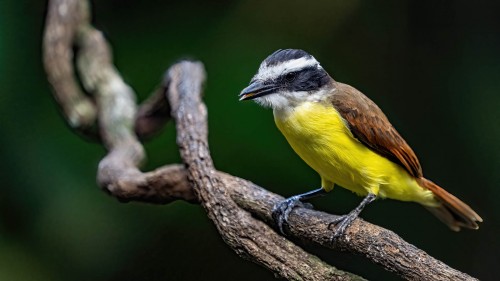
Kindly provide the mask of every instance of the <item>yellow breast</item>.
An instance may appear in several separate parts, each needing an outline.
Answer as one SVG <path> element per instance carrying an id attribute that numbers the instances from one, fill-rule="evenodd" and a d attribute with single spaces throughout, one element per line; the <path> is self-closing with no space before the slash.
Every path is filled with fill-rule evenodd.
<path id="1" fill-rule="evenodd" d="M 415 181 L 403 168 L 368 148 L 354 137 L 347 126 L 344 120 L 332 105 L 315 102 L 306 102 L 296 107 L 285 111 L 275 111 L 274 115 L 276 124 L 296 153 L 311 167 L 320 174 L 322 181 L 322 187 L 328 191 L 336 184 L 355 192 L 360 195 L 365 195 L 369 192 L 385 197 L 407 201 L 415 201 L 425 203 L 432 198 L 432 193 L 421 188 Z"/>

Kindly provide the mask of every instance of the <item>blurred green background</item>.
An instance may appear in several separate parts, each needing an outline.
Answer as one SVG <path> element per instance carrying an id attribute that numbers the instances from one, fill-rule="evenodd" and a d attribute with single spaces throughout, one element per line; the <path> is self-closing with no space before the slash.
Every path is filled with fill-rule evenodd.
<path id="1" fill-rule="evenodd" d="M 237 94 L 247 84 L 262 60 L 277 48 L 302 48 L 314 55 L 335 79 L 355 86 L 378 103 L 418 155 L 427 176 L 472 206 L 485 220 L 480 230 L 452 233 L 421 206 L 387 200 L 371 204 L 361 216 L 367 220 L 393 230 L 405 239 L 453 267 L 484 280 L 495 280 L 500 259 L 500 31 L 499 2 L 389 1 L 262 1 L 152 1 L 95 1 L 93 8 L 95 25 L 103 31 L 113 46 L 116 65 L 127 82 L 137 91 L 139 100 L 144 100 L 160 81 L 163 71 L 180 57 L 202 59 L 208 72 L 205 100 L 209 111 L 210 142 L 213 159 L 219 169 L 250 180 L 286 197 L 318 187 L 319 177 L 296 156 L 274 125 L 271 112 L 250 102 L 238 103 Z M 159 206 L 136 203 L 123 204 L 101 192 L 95 182 L 96 166 L 106 152 L 98 144 L 86 142 L 71 132 L 65 125 L 52 98 L 41 63 L 40 50 L 46 2 L 2 0 L 0 8 L 0 280 L 273 280 L 273 275 L 258 266 L 238 258 L 222 241 L 200 207 L 182 202 Z M 331 264 L 374 280 L 399 280 L 395 276 L 352 254 L 328 251 L 305 245 L 309 249 Z M 162 134 L 146 144 L 149 159 L 144 169 L 148 170 L 164 164 L 180 161 L 175 144 L 173 127 L 170 123 Z M 361 199 L 338 187 L 331 195 L 314 201 L 316 208 L 337 213 L 349 212 Z"/>

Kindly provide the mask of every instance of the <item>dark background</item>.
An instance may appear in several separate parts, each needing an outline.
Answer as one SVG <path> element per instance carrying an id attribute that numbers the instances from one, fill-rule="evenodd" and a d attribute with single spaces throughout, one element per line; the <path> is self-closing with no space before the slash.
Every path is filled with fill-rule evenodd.
<path id="1" fill-rule="evenodd" d="M 392 1 L 237 1 L 133 1 L 116 0 L 94 2 L 94 21 L 113 45 L 116 65 L 127 82 L 137 91 L 139 100 L 144 100 L 159 82 L 163 71 L 180 57 L 202 59 L 208 72 L 205 100 L 209 111 L 210 142 L 213 159 L 219 169 L 250 180 L 287 197 L 319 186 L 319 177 L 296 156 L 274 125 L 271 112 L 250 102 L 238 103 L 237 94 L 245 87 L 263 59 L 277 48 L 302 48 L 314 55 L 335 79 L 355 86 L 377 103 L 416 152 L 427 176 L 472 206 L 485 220 L 478 231 L 451 232 L 423 208 L 415 204 L 384 200 L 370 205 L 361 216 L 367 220 L 393 230 L 406 240 L 453 267 L 484 280 L 495 280 L 500 260 L 500 185 L 500 19 L 498 2 Z M 222 241 L 200 207 L 182 202 L 159 206 L 136 203 L 123 204 L 101 192 L 95 182 L 96 166 L 105 153 L 100 145 L 82 140 L 66 127 L 53 100 L 41 64 L 40 50 L 46 2 L 42 1 L 4 1 L 0 6 L 0 280 L 271 280 L 274 276 L 262 268 L 237 257 Z M 369 263 L 364 258 L 306 246 L 331 264 L 374 280 L 398 280 L 395 276 Z M 143 169 L 148 170 L 167 163 L 179 162 L 173 127 L 170 123 L 162 134 L 146 144 L 149 160 Z M 362 199 L 338 187 L 330 196 L 313 201 L 317 209 L 346 214 Z"/>

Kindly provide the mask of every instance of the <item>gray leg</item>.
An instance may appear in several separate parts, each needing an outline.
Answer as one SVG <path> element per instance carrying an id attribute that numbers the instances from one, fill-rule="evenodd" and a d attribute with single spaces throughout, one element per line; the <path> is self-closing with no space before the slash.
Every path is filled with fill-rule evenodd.
<path id="1" fill-rule="evenodd" d="M 348 214 L 340 217 L 336 220 L 330 223 L 329 228 L 333 225 L 335 225 L 335 231 L 332 237 L 332 242 L 335 242 L 334 241 L 345 233 L 345 231 L 350 225 L 359 215 L 366 205 L 367 205 L 372 202 L 376 199 L 376 195 L 371 193 L 369 193 L 357 207 Z"/>
<path id="2" fill-rule="evenodd" d="M 283 224 L 288 222 L 289 213 L 290 214 L 294 207 L 301 205 L 305 201 L 319 196 L 323 196 L 328 193 L 322 188 L 320 188 L 315 190 L 288 198 L 281 202 L 275 205 L 272 212 L 272 216 L 280 232 L 280 233 L 284 234 L 283 228 Z"/>

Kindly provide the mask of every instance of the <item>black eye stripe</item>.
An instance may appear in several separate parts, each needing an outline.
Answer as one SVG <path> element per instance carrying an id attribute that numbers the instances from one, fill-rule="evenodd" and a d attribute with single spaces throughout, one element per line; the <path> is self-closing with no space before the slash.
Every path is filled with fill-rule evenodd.
<path id="1" fill-rule="evenodd" d="M 295 80 L 300 77 L 304 76 L 308 75 L 306 74 L 312 75 L 320 70 L 315 66 L 311 66 L 296 71 L 292 71 L 281 75 L 278 80 L 283 80 L 289 82 L 291 82 L 288 80 Z M 293 78 L 293 79 L 290 78 L 294 77 Z"/>
<path id="2" fill-rule="evenodd" d="M 317 66 L 311 66 L 295 71 L 284 73 L 277 78 L 274 83 L 280 84 L 280 87 L 288 89 L 290 91 L 312 91 L 320 88 L 329 82 L 329 77 L 327 73 L 321 68 Z"/>

